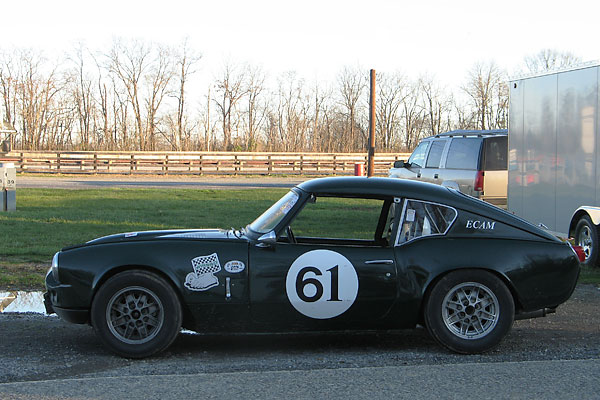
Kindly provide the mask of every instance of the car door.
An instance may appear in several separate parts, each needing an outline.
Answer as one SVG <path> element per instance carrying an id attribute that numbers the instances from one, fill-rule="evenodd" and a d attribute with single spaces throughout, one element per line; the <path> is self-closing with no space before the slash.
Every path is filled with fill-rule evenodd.
<path id="1" fill-rule="evenodd" d="M 320 330 L 369 327 L 381 320 L 388 312 L 396 299 L 397 287 L 397 273 L 392 240 L 385 239 L 386 234 L 391 235 L 391 229 L 396 217 L 396 208 L 391 206 L 393 200 L 381 201 L 383 207 L 375 218 L 371 233 L 381 235 L 378 244 L 373 236 L 369 238 L 335 238 L 327 237 L 335 228 L 335 215 L 326 215 L 335 210 L 335 199 L 312 211 L 306 209 L 314 204 L 307 205 L 299 214 L 308 215 L 300 225 L 294 221 L 291 226 L 302 234 L 294 240 L 285 233 L 276 244 L 267 247 L 251 246 L 249 251 L 250 273 L 250 304 L 252 319 L 262 329 Z M 315 224 L 315 218 L 319 219 L 319 227 L 327 232 L 317 237 L 313 228 L 306 232 L 306 225 Z M 352 216 L 357 226 L 363 224 L 365 216 L 356 210 Z"/>
<path id="2" fill-rule="evenodd" d="M 425 164 L 425 168 L 421 168 L 421 181 L 437 184 L 441 184 L 442 180 L 440 176 L 440 163 L 448 141 L 447 139 L 438 139 L 431 141 L 430 147 L 427 158 Z"/>
<path id="3" fill-rule="evenodd" d="M 405 167 L 401 168 L 392 168 L 390 171 L 390 177 L 408 179 L 421 180 L 422 171 L 425 166 L 425 162 L 429 149 L 431 141 L 426 140 L 420 143 L 415 149 L 411 155 Z"/>

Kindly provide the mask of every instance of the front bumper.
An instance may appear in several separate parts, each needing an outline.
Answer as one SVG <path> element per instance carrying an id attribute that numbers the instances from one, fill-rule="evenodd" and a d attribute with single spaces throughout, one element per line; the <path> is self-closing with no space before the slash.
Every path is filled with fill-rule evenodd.
<path id="1" fill-rule="evenodd" d="M 73 293 L 73 288 L 69 285 L 62 284 L 56 281 L 50 271 L 46 276 L 46 286 L 47 292 L 44 293 L 44 303 L 47 314 L 56 314 L 62 319 L 71 323 L 83 324 L 88 323 L 90 319 L 89 316 L 90 312 L 89 308 L 71 307 L 78 304 L 77 298 Z"/>
<path id="2" fill-rule="evenodd" d="M 73 323 L 80 324 L 84 324 L 88 323 L 90 319 L 89 317 L 90 311 L 86 309 L 79 309 L 63 308 L 53 305 L 50 292 L 46 292 L 44 295 L 44 303 L 46 310 L 46 314 L 51 314 L 55 313 L 62 319 L 68 322 Z"/>

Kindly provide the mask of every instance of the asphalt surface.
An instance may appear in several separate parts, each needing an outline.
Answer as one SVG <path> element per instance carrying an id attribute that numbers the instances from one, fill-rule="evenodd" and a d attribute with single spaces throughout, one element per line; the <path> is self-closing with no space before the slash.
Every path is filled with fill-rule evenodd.
<path id="1" fill-rule="evenodd" d="M 68 324 L 58 318 L 34 314 L 0 314 L 0 399 L 165 398 L 205 397 L 210 398 L 370 398 L 540 398 L 547 399 L 600 398 L 600 289 L 592 285 L 579 285 L 570 300 L 546 318 L 518 321 L 499 347 L 488 353 L 468 356 L 451 353 L 438 346 L 423 328 L 390 332 L 266 335 L 202 335 L 182 332 L 171 348 L 159 355 L 145 360 L 128 360 L 113 355 L 104 349 L 89 326 Z"/>
<path id="2" fill-rule="evenodd" d="M 82 175 L 49 177 L 45 176 L 34 176 L 26 175 L 17 177 L 17 189 L 22 188 L 46 188 L 69 189 L 96 189 L 109 187 L 124 188 L 182 188 L 205 189 L 244 189 L 267 188 L 290 188 L 310 178 L 306 177 L 257 177 L 253 176 L 245 177 L 222 176 L 212 177 L 176 176 L 128 176 L 124 175 L 114 176 L 88 176 Z"/>
<path id="3" fill-rule="evenodd" d="M 598 378 L 600 374 L 600 362 L 589 360 L 585 361 L 546 361 L 493 364 L 488 363 L 406 367 L 379 367 L 313 370 L 309 371 L 282 371 L 203 374 L 119 377 L 111 378 L 92 378 L 34 382 L 26 385 L 19 383 L 0 385 L 0 395 L 16 399 L 24 398 L 43 399 L 67 398 L 132 399 L 171 398 L 190 399 L 194 398 L 273 399 L 372 399 L 406 398 L 415 399 L 462 399 L 466 398 L 489 399 L 521 398 L 538 399 L 560 398 L 597 399 L 599 395 Z"/>

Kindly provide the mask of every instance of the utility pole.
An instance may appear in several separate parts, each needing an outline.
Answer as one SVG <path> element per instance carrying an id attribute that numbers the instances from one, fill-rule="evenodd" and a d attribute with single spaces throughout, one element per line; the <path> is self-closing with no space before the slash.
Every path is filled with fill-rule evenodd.
<path id="1" fill-rule="evenodd" d="M 369 138 L 368 157 L 367 176 L 369 177 L 373 176 L 374 172 L 374 165 L 375 143 L 375 120 L 376 84 L 376 73 L 374 69 L 370 69 L 370 91 L 369 114 Z"/>

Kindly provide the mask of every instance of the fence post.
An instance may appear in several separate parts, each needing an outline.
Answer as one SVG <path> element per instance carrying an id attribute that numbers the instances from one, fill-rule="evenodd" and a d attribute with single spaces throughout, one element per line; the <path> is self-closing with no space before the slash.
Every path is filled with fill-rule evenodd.
<path id="1" fill-rule="evenodd" d="M 168 169 L 169 155 L 167 155 L 169 154 L 165 155 L 164 168 L 164 174 L 167 175 L 168 175 Z"/>
<path id="2" fill-rule="evenodd" d="M 97 174 L 98 170 L 98 154 L 95 152 L 93 156 L 93 170 L 95 175 Z"/>
<path id="3" fill-rule="evenodd" d="M 337 175 L 337 165 L 336 163 L 337 157 L 334 153 L 333 158 L 333 175 Z"/>
<path id="4" fill-rule="evenodd" d="M 57 153 L 57 171 L 60 171 L 61 167 L 61 153 Z"/>
<path id="5" fill-rule="evenodd" d="M 200 155 L 199 158 L 199 175 L 202 176 L 203 174 L 203 155 Z"/>
<path id="6" fill-rule="evenodd" d="M 271 155 L 269 155 L 268 158 L 268 175 L 271 175 L 273 169 L 273 165 Z"/>
<path id="7" fill-rule="evenodd" d="M 129 174 L 132 175 L 135 168 L 135 158 L 134 154 L 131 154 L 130 159 L 130 167 Z"/>

